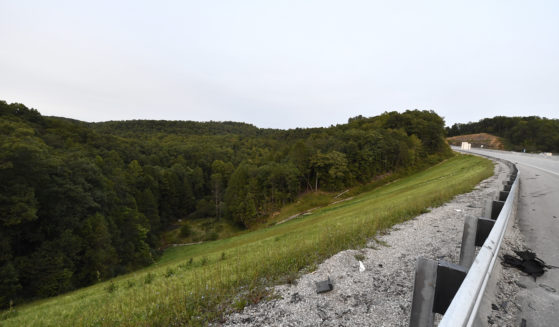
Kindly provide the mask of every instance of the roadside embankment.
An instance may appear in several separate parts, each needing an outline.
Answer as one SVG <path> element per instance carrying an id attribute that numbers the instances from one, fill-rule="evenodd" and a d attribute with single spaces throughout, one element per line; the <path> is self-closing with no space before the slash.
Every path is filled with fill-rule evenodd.
<path id="1" fill-rule="evenodd" d="M 502 181 L 509 172 L 509 168 L 498 160 L 495 164 L 495 175 L 478 184 L 472 192 L 457 196 L 449 202 L 411 220 L 399 224 L 370 240 L 365 248 L 358 250 L 350 250 L 339 252 L 319 265 L 314 272 L 304 275 L 291 285 L 282 285 L 274 288 L 275 299 L 246 307 L 242 312 L 231 314 L 223 325 L 228 326 L 408 326 L 416 261 L 419 256 L 458 263 L 463 225 L 465 215 L 480 216 L 485 200 L 494 195 L 502 186 Z M 333 291 L 317 294 L 315 283 L 327 279 L 329 276 L 333 284 Z M 360 260 L 366 270 L 360 271 Z"/>

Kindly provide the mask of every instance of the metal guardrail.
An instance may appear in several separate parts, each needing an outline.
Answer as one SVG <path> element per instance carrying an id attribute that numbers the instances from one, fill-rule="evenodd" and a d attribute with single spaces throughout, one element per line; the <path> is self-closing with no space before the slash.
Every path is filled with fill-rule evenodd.
<path id="1" fill-rule="evenodd" d="M 439 324 L 440 327 L 471 326 L 473 325 L 486 287 L 498 255 L 501 244 L 511 216 L 514 203 L 517 199 L 519 178 L 517 173 L 509 194 L 499 214 L 491 231 L 476 257 L 467 274 L 451 303 Z"/>
<path id="2" fill-rule="evenodd" d="M 494 267 L 503 238 L 513 212 L 513 208 L 518 196 L 518 170 L 511 162 L 506 163 L 513 168 L 509 178 L 503 182 L 504 190 L 499 192 L 497 200 L 489 199 L 481 217 L 465 216 L 464 227 L 459 265 L 443 261 L 437 261 L 420 257 L 417 262 L 410 320 L 410 327 L 432 327 L 434 320 L 434 314 L 438 313 L 444 315 L 438 326 L 471 326 L 475 323 L 479 307 L 484 295 L 486 287 Z M 475 256 L 475 246 L 481 246 L 477 256 Z"/>

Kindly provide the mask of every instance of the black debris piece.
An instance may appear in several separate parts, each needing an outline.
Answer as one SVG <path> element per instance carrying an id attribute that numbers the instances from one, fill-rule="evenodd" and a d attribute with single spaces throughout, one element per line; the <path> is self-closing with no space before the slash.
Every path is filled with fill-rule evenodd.
<path id="1" fill-rule="evenodd" d="M 328 279 L 324 281 L 317 282 L 316 284 L 317 290 L 317 294 L 320 293 L 324 293 L 333 290 L 333 285 L 330 279 L 330 277 L 328 277 Z"/>
<path id="2" fill-rule="evenodd" d="M 519 326 L 523 327 L 527 327 L 527 321 L 524 319 L 521 320 L 521 325 Z"/>
<path id="3" fill-rule="evenodd" d="M 506 267 L 513 267 L 518 269 L 529 275 L 533 276 L 535 281 L 537 277 L 541 276 L 545 273 L 546 269 L 553 268 L 557 268 L 553 266 L 546 265 L 544 261 L 539 258 L 537 258 L 536 254 L 528 250 L 524 251 L 514 251 L 518 257 L 506 254 L 503 256 L 503 260 L 501 264 Z"/>

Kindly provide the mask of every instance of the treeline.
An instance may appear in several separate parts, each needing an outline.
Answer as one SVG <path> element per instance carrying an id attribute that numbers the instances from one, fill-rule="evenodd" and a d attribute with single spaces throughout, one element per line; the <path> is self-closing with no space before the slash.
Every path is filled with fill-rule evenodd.
<path id="1" fill-rule="evenodd" d="M 465 124 L 458 123 L 446 128 L 447 136 L 452 136 L 481 133 L 489 133 L 501 137 L 505 139 L 505 147 L 511 150 L 521 151 L 525 149 L 530 152 L 559 152 L 559 119 L 553 119 L 541 118 L 536 116 L 522 117 L 513 117 L 495 116 L 497 117 L 483 119 L 477 122 L 472 122 Z"/>
<path id="2" fill-rule="evenodd" d="M 138 121 L 97 123 L 91 124 L 63 118 L 47 117 L 21 104 L 0 102 L 0 306 L 6 307 L 10 302 L 55 295 L 151 264 L 157 258 L 161 232 L 178 220 L 208 217 L 228 219 L 248 228 L 307 190 L 337 190 L 360 183 L 364 183 L 381 174 L 436 163 L 451 154 L 444 140 L 444 122 L 435 112 L 423 111 L 390 112 L 373 118 L 355 117 L 346 124 L 324 128 L 281 130 L 260 129 L 244 123 Z"/>

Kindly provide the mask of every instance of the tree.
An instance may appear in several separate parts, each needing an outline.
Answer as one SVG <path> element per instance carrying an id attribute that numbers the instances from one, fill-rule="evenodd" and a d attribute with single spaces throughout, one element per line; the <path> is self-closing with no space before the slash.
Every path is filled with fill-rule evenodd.
<path id="1" fill-rule="evenodd" d="M 158 235 L 162 228 L 160 219 L 159 215 L 158 204 L 156 199 L 152 192 L 150 188 L 146 188 L 136 196 L 136 200 L 138 207 L 139 212 L 143 214 L 147 219 L 151 228 L 149 235 L 149 239 L 150 245 L 154 246 L 158 245 Z"/>
<path id="2" fill-rule="evenodd" d="M 255 200 L 255 196 L 251 191 L 251 177 L 254 167 L 247 164 L 242 164 L 232 173 L 225 196 L 227 207 L 231 214 L 234 221 L 246 227 L 250 226 L 256 217 L 257 213 Z"/>
<path id="3" fill-rule="evenodd" d="M 214 160 L 211 169 L 212 173 L 210 177 L 212 188 L 212 192 L 214 196 L 215 212 L 215 218 L 221 218 L 223 204 L 223 193 L 227 186 L 227 181 L 234 170 L 234 166 L 230 162 L 226 163 L 221 160 Z"/>
<path id="4" fill-rule="evenodd" d="M 311 166 L 313 169 L 315 177 L 315 191 L 318 191 L 319 181 L 319 176 L 323 181 L 324 187 L 328 189 L 335 189 L 344 186 L 344 177 L 348 170 L 347 165 L 348 163 L 345 154 L 336 151 L 332 151 L 325 154 L 319 152 L 312 157 L 311 162 Z"/>
<path id="5" fill-rule="evenodd" d="M 7 262 L 0 266 L 0 308 L 4 308 L 8 307 L 11 301 L 15 300 L 18 295 L 19 290 L 22 288 L 19 282 L 18 273 L 11 262 Z"/>
<path id="6" fill-rule="evenodd" d="M 106 279 L 114 276 L 114 267 L 119 261 L 117 253 L 112 245 L 111 235 L 106 221 L 103 215 L 98 213 L 87 218 L 82 224 L 80 229 L 80 233 L 84 241 L 84 251 L 80 263 L 83 268 L 79 273 L 78 279 L 84 284 L 93 283 L 102 279 Z"/>
<path id="7" fill-rule="evenodd" d="M 312 186 L 310 181 L 311 167 L 310 168 L 311 156 L 312 154 L 310 149 L 303 140 L 298 140 L 293 146 L 290 152 L 289 156 L 296 167 L 305 179 L 305 186 L 307 190 L 312 189 Z"/>

